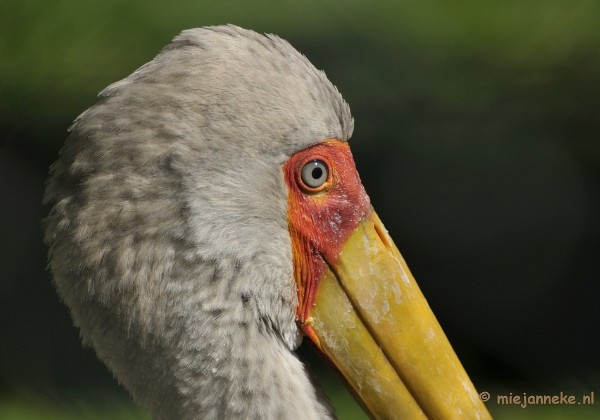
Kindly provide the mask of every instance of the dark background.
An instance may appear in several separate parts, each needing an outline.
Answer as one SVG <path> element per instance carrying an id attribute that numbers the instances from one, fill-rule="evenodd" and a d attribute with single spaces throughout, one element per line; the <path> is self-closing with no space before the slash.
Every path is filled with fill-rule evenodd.
<path id="1" fill-rule="evenodd" d="M 213 1 L 65 1 L 2 0 L 0 7 L 0 361 L 0 418 L 65 418 L 70 415 L 124 412 L 123 418 L 145 416 L 130 403 L 90 349 L 82 349 L 65 307 L 59 302 L 45 270 L 46 250 L 42 243 L 40 221 L 48 211 L 40 203 L 48 167 L 55 158 L 73 118 L 96 101 L 97 92 L 147 62 L 182 29 L 229 22 L 261 32 L 277 33 L 302 52 L 335 83 L 353 109 L 356 129 L 351 143 L 357 166 L 374 205 L 403 254 L 477 388 L 493 393 L 488 408 L 501 418 L 507 411 L 493 400 L 498 393 L 596 393 L 596 407 L 553 407 L 520 409 L 519 416 L 546 418 L 549 413 L 566 417 L 600 415 L 600 193 L 600 3 L 596 1 L 523 1 L 439 3 L 428 2 L 306 1 L 253 2 Z M 351 417 L 357 409 L 327 372 L 320 374 L 341 415 Z M 320 373 L 325 371 L 308 348 L 301 349 L 309 364 Z"/>

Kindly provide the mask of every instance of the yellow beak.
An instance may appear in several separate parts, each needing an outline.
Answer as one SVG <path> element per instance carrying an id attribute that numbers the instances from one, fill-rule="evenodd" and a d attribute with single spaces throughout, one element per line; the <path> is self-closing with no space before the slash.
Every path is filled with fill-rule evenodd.
<path id="1" fill-rule="evenodd" d="M 491 417 L 457 357 L 398 250 L 375 212 L 371 210 L 344 244 L 336 261 L 328 261 L 329 269 L 321 279 L 316 298 L 307 323 L 312 330 L 311 338 L 326 356 L 333 362 L 373 417 L 383 419 L 401 418 L 406 419 L 449 419 L 458 418 L 487 419 Z"/>

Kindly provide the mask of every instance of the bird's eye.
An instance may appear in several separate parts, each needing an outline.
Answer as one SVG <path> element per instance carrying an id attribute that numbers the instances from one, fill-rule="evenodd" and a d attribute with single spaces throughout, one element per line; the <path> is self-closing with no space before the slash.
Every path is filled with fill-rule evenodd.
<path id="1" fill-rule="evenodd" d="M 326 163 L 321 160 L 313 160 L 308 162 L 302 167 L 301 174 L 301 179 L 303 183 L 308 189 L 312 190 L 319 189 L 327 182 L 329 175 L 329 171 Z"/>

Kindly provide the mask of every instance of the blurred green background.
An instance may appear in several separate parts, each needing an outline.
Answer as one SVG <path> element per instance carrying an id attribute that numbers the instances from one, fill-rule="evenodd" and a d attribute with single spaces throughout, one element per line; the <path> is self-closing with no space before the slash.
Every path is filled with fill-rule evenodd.
<path id="1" fill-rule="evenodd" d="M 90 349 L 82 349 L 66 308 L 58 301 L 45 269 L 45 248 L 42 244 L 40 222 L 47 211 L 41 204 L 44 179 L 73 119 L 96 101 L 96 93 L 108 84 L 122 78 L 150 59 L 182 29 L 230 22 L 261 32 L 275 33 L 290 41 L 336 84 L 352 108 L 356 124 L 352 145 L 361 177 L 381 217 L 404 256 L 478 389 L 492 393 L 487 406 L 499 418 L 600 418 L 600 160 L 600 2 L 546 0 L 489 2 L 349 1 L 118 1 L 0 0 L 0 418 L 147 418 L 147 413 L 133 405 Z M 496 394 L 557 393 L 561 391 L 579 396 L 595 392 L 594 406 L 505 407 L 495 403 Z M 327 368 L 304 346 L 301 353 L 333 400 L 341 418 L 366 418 Z"/>

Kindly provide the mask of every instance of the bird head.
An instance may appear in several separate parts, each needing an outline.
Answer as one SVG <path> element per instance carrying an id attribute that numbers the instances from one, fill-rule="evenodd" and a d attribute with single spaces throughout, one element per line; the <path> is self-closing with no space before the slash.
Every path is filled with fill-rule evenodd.
<path id="1" fill-rule="evenodd" d="M 375 212 L 358 176 L 348 142 L 354 127 L 349 107 L 327 77 L 285 41 L 228 25 L 184 31 L 151 62 L 101 92 L 101 101 L 78 117 L 47 182 L 46 201 L 53 207 L 47 220 L 46 240 L 50 247 L 50 265 L 57 290 L 70 309 L 84 341 L 94 347 L 98 355 L 137 400 L 164 418 L 253 414 L 270 417 L 285 416 L 282 406 L 302 399 L 301 392 L 315 396 L 306 379 L 290 377 L 303 374 L 292 353 L 305 335 L 337 367 L 361 402 L 374 417 L 439 418 L 489 416 L 401 256 Z"/>

